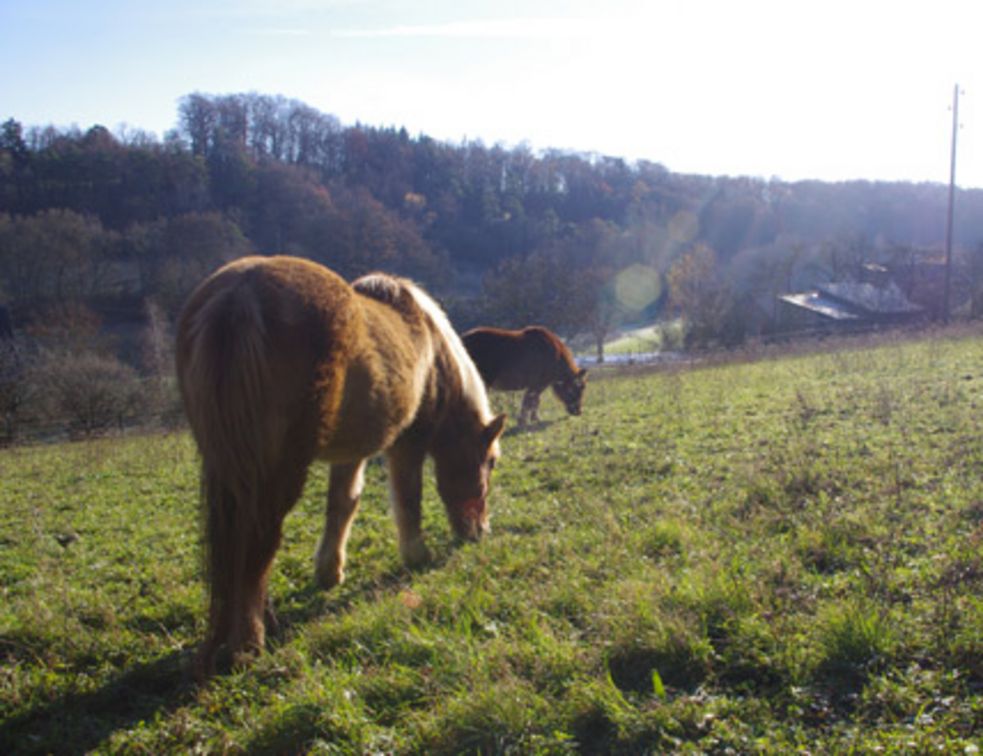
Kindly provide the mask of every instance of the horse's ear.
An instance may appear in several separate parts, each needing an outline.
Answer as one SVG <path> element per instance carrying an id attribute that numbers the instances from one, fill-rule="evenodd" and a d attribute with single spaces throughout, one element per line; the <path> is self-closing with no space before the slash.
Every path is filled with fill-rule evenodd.
<path id="1" fill-rule="evenodd" d="M 586 368 L 582 368 L 577 372 L 576 376 L 577 378 L 582 380 L 586 378 L 588 371 Z"/>
<path id="2" fill-rule="evenodd" d="M 498 437 L 502 434 L 507 416 L 504 412 L 494 418 L 485 428 L 483 432 L 483 436 L 487 445 L 491 446 Z"/>

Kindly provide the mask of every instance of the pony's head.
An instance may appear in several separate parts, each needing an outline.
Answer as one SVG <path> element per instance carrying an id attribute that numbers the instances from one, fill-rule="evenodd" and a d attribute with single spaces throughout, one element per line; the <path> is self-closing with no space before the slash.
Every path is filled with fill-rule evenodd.
<path id="1" fill-rule="evenodd" d="M 458 537 L 469 540 L 478 540 L 488 529 L 487 499 L 490 488 L 491 473 L 500 454 L 498 439 L 504 428 L 506 416 L 502 413 L 486 424 L 473 418 L 461 417 L 448 418 L 433 448 L 437 487 L 453 530 Z"/>
<path id="2" fill-rule="evenodd" d="M 488 529 L 487 497 L 490 489 L 491 472 L 500 454 L 498 439 L 503 432 L 506 418 L 504 414 L 492 416 L 484 382 L 462 342 L 439 305 L 417 286 L 411 286 L 409 290 L 416 302 L 428 316 L 434 327 L 436 359 L 442 366 L 442 393 L 447 403 L 437 423 L 430 451 L 434 459 L 437 486 L 453 530 L 458 537 L 477 541 Z"/>
<path id="3" fill-rule="evenodd" d="M 569 414 L 577 416 L 581 415 L 583 394 L 586 386 L 587 369 L 581 368 L 562 380 L 553 384 L 552 388 L 556 396 L 565 406 Z"/>

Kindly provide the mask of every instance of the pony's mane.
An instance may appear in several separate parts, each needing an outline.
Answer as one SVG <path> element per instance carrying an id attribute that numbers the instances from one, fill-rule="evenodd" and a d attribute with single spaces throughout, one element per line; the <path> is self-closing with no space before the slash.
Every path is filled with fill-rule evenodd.
<path id="1" fill-rule="evenodd" d="M 370 273 L 359 278 L 352 282 L 352 287 L 360 293 L 390 305 L 397 306 L 406 289 L 405 284 L 402 279 L 382 273 Z"/>
<path id="2" fill-rule="evenodd" d="M 404 294 L 409 294 L 413 301 L 429 318 L 448 346 L 450 355 L 459 373 L 464 396 L 475 406 L 483 423 L 489 422 L 492 416 L 485 386 L 471 358 L 443 310 L 431 296 L 410 280 L 381 273 L 371 273 L 360 278 L 352 283 L 353 288 L 365 295 L 386 303 L 397 306 Z"/>

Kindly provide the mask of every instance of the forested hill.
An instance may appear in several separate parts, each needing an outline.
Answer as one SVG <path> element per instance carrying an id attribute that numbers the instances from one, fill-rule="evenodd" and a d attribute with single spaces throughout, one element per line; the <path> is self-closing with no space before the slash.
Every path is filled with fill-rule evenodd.
<path id="1" fill-rule="evenodd" d="M 411 275 L 439 294 L 461 326 L 482 319 L 508 324 L 536 319 L 569 333 L 610 325 L 616 308 L 622 317 L 666 303 L 666 273 L 695 248 L 732 290 L 751 294 L 836 276 L 844 257 L 882 258 L 906 250 L 942 248 L 948 189 L 942 185 L 856 182 L 836 184 L 674 174 L 655 162 L 630 163 L 613 157 L 490 146 L 475 142 L 448 144 L 401 129 L 344 124 L 297 101 L 255 94 L 216 96 L 193 94 L 181 100 L 175 129 L 162 142 L 140 131 L 115 134 L 98 125 L 86 130 L 25 126 L 11 117 L 0 133 L 0 298 L 17 317 L 28 318 L 52 301 L 154 298 L 172 312 L 195 281 L 220 262 L 250 251 L 291 253 L 319 260 L 349 277 L 376 268 Z M 955 244 L 969 254 L 983 242 L 983 191 L 958 192 Z M 635 296 L 610 295 L 624 270 L 644 270 L 651 279 Z"/>

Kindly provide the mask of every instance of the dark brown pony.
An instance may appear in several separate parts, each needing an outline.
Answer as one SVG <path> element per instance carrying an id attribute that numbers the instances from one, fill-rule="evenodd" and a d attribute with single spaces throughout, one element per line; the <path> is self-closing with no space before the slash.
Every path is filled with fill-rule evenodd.
<path id="1" fill-rule="evenodd" d="M 247 257 L 220 268 L 193 292 L 178 321 L 176 364 L 183 403 L 201 455 L 204 522 L 210 601 L 208 635 L 200 650 L 197 671 L 200 678 L 212 673 L 216 653 L 224 644 L 234 661 L 263 647 L 268 574 L 281 538 L 282 521 L 299 497 L 311 462 L 317 457 L 331 463 L 325 527 L 316 556 L 316 580 L 325 589 L 344 580 L 345 546 L 362 490 L 366 458 L 384 450 L 388 461 L 392 503 L 401 556 L 407 565 L 418 565 L 430 558 L 421 533 L 422 468 L 426 455 L 434 457 L 437 487 L 455 534 L 475 540 L 487 529 L 486 499 L 505 416 L 492 417 L 483 383 L 458 338 L 435 302 L 409 281 L 376 273 L 350 284 L 321 265 L 292 257 Z"/>
<path id="2" fill-rule="evenodd" d="M 519 420 L 521 426 L 528 420 L 537 421 L 540 395 L 549 385 L 571 415 L 580 415 L 587 374 L 587 370 L 578 368 L 569 349 L 553 332 L 542 326 L 531 326 L 520 330 L 510 330 L 488 327 L 475 328 L 465 333 L 462 339 L 487 387 L 507 391 L 525 390 Z"/>

